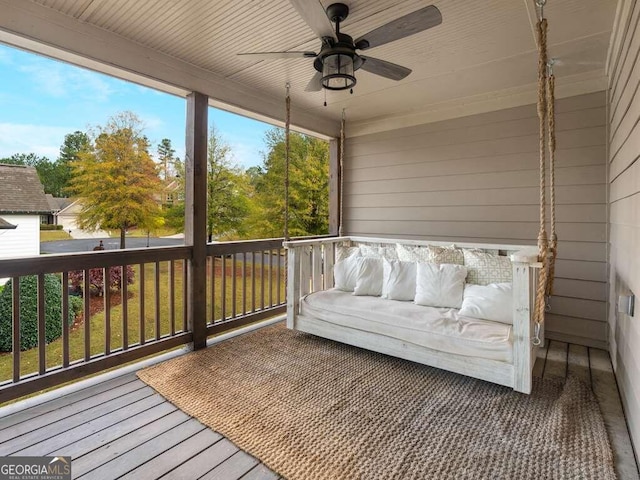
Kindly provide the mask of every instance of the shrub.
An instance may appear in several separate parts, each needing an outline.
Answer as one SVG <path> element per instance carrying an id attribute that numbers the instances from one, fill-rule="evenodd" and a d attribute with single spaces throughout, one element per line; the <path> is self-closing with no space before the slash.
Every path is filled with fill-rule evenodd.
<path id="1" fill-rule="evenodd" d="M 63 230 L 63 225 L 43 224 L 40 225 L 40 230 L 43 231 Z"/>
<path id="2" fill-rule="evenodd" d="M 104 269 L 99 268 L 89 270 L 90 294 L 100 296 L 104 294 Z M 122 267 L 110 267 L 109 272 L 108 286 L 112 290 L 121 290 Z M 84 284 L 84 278 L 83 271 L 73 271 L 69 273 L 69 282 L 74 288 L 76 292 L 81 292 Z M 127 285 L 133 284 L 135 274 L 132 266 L 127 266 Z"/>
<path id="3" fill-rule="evenodd" d="M 37 346 L 38 340 L 37 287 L 37 276 L 27 276 L 20 279 L 20 350 L 26 350 Z M 45 304 L 45 342 L 49 343 L 61 336 L 62 332 L 61 318 L 62 314 L 62 287 L 59 277 L 54 274 L 46 274 L 44 278 Z M 0 351 L 12 351 L 12 280 L 9 280 L 4 289 L 0 294 Z M 76 315 L 72 312 L 77 306 L 70 309 L 67 321 L 71 324 Z"/>

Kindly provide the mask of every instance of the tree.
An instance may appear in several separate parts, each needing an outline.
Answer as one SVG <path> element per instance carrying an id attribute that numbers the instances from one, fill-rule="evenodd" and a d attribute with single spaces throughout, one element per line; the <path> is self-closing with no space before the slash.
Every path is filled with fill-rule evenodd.
<path id="1" fill-rule="evenodd" d="M 232 159 L 230 147 L 224 141 L 216 128 L 212 126 L 209 134 L 207 156 L 207 226 L 208 242 L 212 241 L 214 236 L 243 237 L 246 231 L 246 220 L 250 209 L 249 188 L 249 183 L 246 176 Z"/>
<path id="2" fill-rule="evenodd" d="M 71 164 L 79 159 L 79 153 L 84 152 L 88 152 L 91 148 L 91 138 L 85 133 L 80 131 L 76 131 L 65 136 L 64 141 L 60 149 L 60 153 L 57 161 L 58 177 L 60 184 L 60 190 L 63 194 L 67 192 L 71 182 L 72 172 Z"/>
<path id="3" fill-rule="evenodd" d="M 166 138 L 163 138 L 158 146 L 157 151 L 158 158 L 160 165 L 160 171 L 162 175 L 162 179 L 166 182 L 174 176 L 175 162 L 176 162 L 175 151 L 172 147 L 171 140 Z"/>
<path id="4" fill-rule="evenodd" d="M 319 235 L 328 233 L 328 200 L 329 158 L 328 143 L 316 138 L 292 132 L 290 136 L 289 201 L 289 235 L 294 236 Z M 251 222 L 256 233 L 264 237 L 282 236 L 284 232 L 285 197 L 284 193 L 285 165 L 285 138 L 283 129 L 273 129 L 267 132 L 265 141 L 269 149 L 264 158 L 264 164 L 259 171 L 253 170 L 251 175 L 256 194 L 255 204 L 261 207 L 253 217 Z"/>
<path id="5" fill-rule="evenodd" d="M 125 248 L 125 235 L 127 228 L 135 227 L 153 230 L 162 224 L 160 208 L 154 196 L 161 190 L 161 183 L 157 175 L 156 166 L 149 153 L 149 142 L 142 132 L 141 120 L 132 112 L 122 112 L 109 119 L 105 126 L 99 127 L 89 150 L 78 152 L 78 159 L 72 163 L 73 178 L 70 185 L 83 206 L 77 220 L 81 228 L 92 230 L 100 228 L 120 230 L 120 248 Z"/>

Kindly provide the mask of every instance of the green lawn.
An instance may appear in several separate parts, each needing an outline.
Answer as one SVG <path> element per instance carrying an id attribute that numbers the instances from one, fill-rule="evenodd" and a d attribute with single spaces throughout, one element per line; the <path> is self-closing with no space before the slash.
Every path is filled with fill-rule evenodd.
<path id="1" fill-rule="evenodd" d="M 135 266 L 135 282 L 128 287 L 130 297 L 127 303 L 128 319 L 127 326 L 129 346 L 140 341 L 140 307 L 141 291 L 139 266 Z M 144 296 L 144 338 L 150 340 L 155 338 L 155 264 L 146 264 L 145 269 Z M 168 335 L 171 330 L 169 296 L 169 262 L 161 262 L 160 270 L 160 336 Z M 92 355 L 103 354 L 105 341 L 105 310 L 92 314 L 90 320 L 90 350 Z M 251 310 L 252 286 L 252 264 L 237 262 L 236 269 L 236 315 L 242 314 L 242 269 L 245 268 L 247 312 Z M 183 319 L 183 283 L 182 262 L 175 261 L 175 331 L 182 331 Z M 111 308 L 111 351 L 122 347 L 122 304 L 119 303 Z M 84 323 L 74 327 L 70 335 L 70 361 L 84 359 Z M 46 346 L 47 369 L 62 364 L 62 342 L 61 337 Z M 21 374 L 25 375 L 38 370 L 38 349 L 21 352 Z M 221 260 L 217 258 L 216 265 L 215 294 L 215 318 L 220 319 L 223 292 L 221 288 L 222 280 Z M 226 292 L 227 316 L 231 315 L 233 275 L 231 261 L 226 261 Z M 0 355 L 0 382 L 12 378 L 12 355 L 4 353 Z M 281 302 L 285 299 L 284 268 L 281 270 L 280 283 L 277 277 L 277 269 L 273 267 L 272 279 L 273 302 L 276 303 L 276 294 L 279 282 Z M 256 264 L 256 309 L 260 308 L 261 280 L 261 266 Z M 207 322 L 211 320 L 210 270 L 208 268 L 207 297 Z M 268 273 L 268 266 L 266 266 L 264 294 L 265 306 L 269 304 Z"/>
<path id="2" fill-rule="evenodd" d="M 40 242 L 46 242 L 62 240 L 68 240 L 73 238 L 65 231 L 61 230 L 52 230 L 50 231 L 40 231 Z"/>

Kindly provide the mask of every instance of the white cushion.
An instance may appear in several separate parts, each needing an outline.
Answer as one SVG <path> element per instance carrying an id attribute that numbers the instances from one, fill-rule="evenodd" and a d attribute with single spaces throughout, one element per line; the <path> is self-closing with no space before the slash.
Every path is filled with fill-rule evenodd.
<path id="1" fill-rule="evenodd" d="M 417 266 L 416 289 L 415 303 L 419 305 L 437 307 L 460 308 L 463 299 L 464 281 L 467 274 L 466 268 L 460 265 L 444 264 L 439 265 L 427 263 L 419 263 Z"/>
<path id="2" fill-rule="evenodd" d="M 467 275 L 467 269 L 461 265 L 453 265 L 445 263 L 438 265 L 434 263 L 419 263 L 417 268 L 416 277 L 416 295 L 414 300 L 416 304 L 431 307 L 459 308 L 462 303 L 462 294 L 464 290 L 464 280 Z"/>
<path id="3" fill-rule="evenodd" d="M 356 259 L 357 267 L 356 282 L 354 290 L 354 295 L 380 296 L 382 292 L 383 278 L 383 266 L 382 259 L 378 258 L 361 257 Z"/>
<path id="4" fill-rule="evenodd" d="M 392 300 L 405 301 L 411 301 L 415 299 L 416 285 L 416 264 L 412 262 L 390 261 L 384 258 L 383 263 L 383 280 L 382 297 Z"/>
<path id="5" fill-rule="evenodd" d="M 462 305 L 459 314 L 464 316 L 495 321 L 508 324 L 513 324 L 513 308 L 512 283 L 495 283 L 484 286 L 469 284 L 465 286 Z"/>
<path id="6" fill-rule="evenodd" d="M 479 250 L 472 250 L 466 249 L 463 251 L 464 257 L 464 264 L 468 271 L 467 283 L 481 285 L 488 285 L 494 283 L 508 283 L 512 281 L 512 265 L 509 257 L 495 255 Z"/>
<path id="7" fill-rule="evenodd" d="M 353 292 L 356 285 L 356 280 L 358 269 L 358 256 L 353 255 L 337 262 L 334 266 L 334 284 L 336 289 L 349 292 Z"/>

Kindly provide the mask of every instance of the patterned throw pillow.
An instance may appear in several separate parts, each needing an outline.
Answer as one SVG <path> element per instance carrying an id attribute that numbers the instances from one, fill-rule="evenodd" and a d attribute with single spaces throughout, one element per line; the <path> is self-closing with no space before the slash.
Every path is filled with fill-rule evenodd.
<path id="1" fill-rule="evenodd" d="M 361 244 L 359 245 L 361 256 L 368 258 L 383 258 L 390 261 L 398 260 L 398 255 L 395 246 L 380 246 L 377 244 Z"/>
<path id="2" fill-rule="evenodd" d="M 399 260 L 404 262 L 425 263 L 430 263 L 430 250 L 428 246 L 414 246 L 401 244 L 397 243 L 396 246 L 397 255 Z"/>
<path id="3" fill-rule="evenodd" d="M 505 283 L 512 282 L 512 265 L 509 257 L 493 255 L 480 250 L 475 250 L 463 249 L 464 260 L 464 264 L 467 268 L 468 274 L 466 279 L 466 283 L 480 285 L 487 285 L 495 283 Z"/>
<path id="4" fill-rule="evenodd" d="M 464 255 L 461 249 L 457 248 L 454 246 L 449 247 L 429 246 L 430 255 L 429 260 L 430 263 L 439 264 L 451 264 L 464 265 Z"/>

